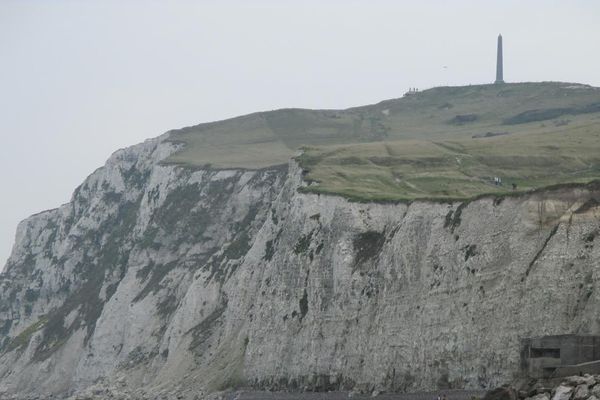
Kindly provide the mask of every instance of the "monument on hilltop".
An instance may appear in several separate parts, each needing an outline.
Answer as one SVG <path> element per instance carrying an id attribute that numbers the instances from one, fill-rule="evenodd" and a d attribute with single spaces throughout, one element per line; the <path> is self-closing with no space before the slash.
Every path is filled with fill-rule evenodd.
<path id="1" fill-rule="evenodd" d="M 497 42 L 497 56 L 496 75 L 496 79 L 494 83 L 496 84 L 500 84 L 504 83 L 503 76 L 503 57 L 502 38 L 501 33 L 498 37 Z"/>

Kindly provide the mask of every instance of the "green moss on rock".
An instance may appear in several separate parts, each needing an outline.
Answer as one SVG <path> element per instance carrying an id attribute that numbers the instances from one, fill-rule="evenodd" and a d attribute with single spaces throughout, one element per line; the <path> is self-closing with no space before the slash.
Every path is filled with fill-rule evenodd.
<path id="1" fill-rule="evenodd" d="M 385 235 L 383 232 L 373 231 L 369 231 L 358 234 L 353 241 L 353 246 L 356 252 L 355 261 L 355 266 L 362 264 L 378 256 L 385 242 Z"/>
<path id="2" fill-rule="evenodd" d="M 311 232 L 307 234 L 300 237 L 296 244 L 294 248 L 294 253 L 298 255 L 306 252 L 310 246 L 312 238 L 314 231 L 311 231 Z"/>
<path id="3" fill-rule="evenodd" d="M 13 339 L 9 343 L 5 351 L 21 350 L 25 349 L 29 343 L 33 334 L 43 328 L 48 321 L 46 317 L 41 317 L 38 321 L 28 327 Z"/>

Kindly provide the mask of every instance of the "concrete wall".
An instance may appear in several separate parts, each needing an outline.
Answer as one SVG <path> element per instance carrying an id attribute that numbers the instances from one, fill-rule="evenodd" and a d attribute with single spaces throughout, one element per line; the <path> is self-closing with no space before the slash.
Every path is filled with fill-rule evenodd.
<path id="1" fill-rule="evenodd" d="M 558 367 L 553 375 L 559 377 L 584 374 L 588 374 L 595 375 L 600 374 L 600 360 L 596 361 L 574 365 Z"/>
<path id="2" fill-rule="evenodd" d="M 524 373 L 533 378 L 545 378 L 553 376 L 563 376 L 558 374 L 568 374 L 580 372 L 578 365 L 595 361 L 600 359 L 600 337 L 588 335 L 559 335 L 534 338 L 529 338 L 521 340 L 521 368 Z M 589 367 L 595 371 L 597 367 L 595 363 L 591 363 Z"/>

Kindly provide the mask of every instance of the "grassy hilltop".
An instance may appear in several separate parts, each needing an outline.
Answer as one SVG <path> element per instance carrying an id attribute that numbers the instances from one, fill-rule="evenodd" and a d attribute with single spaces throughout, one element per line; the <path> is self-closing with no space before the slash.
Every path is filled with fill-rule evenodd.
<path id="1" fill-rule="evenodd" d="M 203 124 L 170 132 L 170 140 L 186 143 L 184 149 L 167 159 L 167 163 L 193 167 L 209 165 L 214 168 L 260 168 L 285 163 L 302 149 L 302 154 L 297 159 L 305 170 L 310 192 L 338 194 L 358 200 L 410 200 L 420 198 L 467 198 L 482 194 L 512 192 L 511 184 L 515 183 L 520 191 L 561 183 L 589 181 L 600 177 L 600 89 L 578 84 L 545 82 L 436 88 L 372 105 L 344 110 L 317 110 L 287 109 L 257 113 L 222 121 Z M 493 185 L 493 176 L 502 177 L 504 186 Z"/>

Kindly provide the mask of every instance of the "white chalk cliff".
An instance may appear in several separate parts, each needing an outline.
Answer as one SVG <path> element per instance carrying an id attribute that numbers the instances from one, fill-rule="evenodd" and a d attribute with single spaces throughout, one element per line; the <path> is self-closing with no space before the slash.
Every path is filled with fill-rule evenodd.
<path id="1" fill-rule="evenodd" d="M 163 136 L 117 152 L 76 190 L 70 203 L 32 216 L 19 225 L 14 249 L 0 280 L 0 390 L 5 396 L 70 395 L 87 388 L 118 385 L 134 393 L 174 393 L 186 397 L 241 385 L 273 389 L 321 390 L 342 389 L 415 390 L 442 387 L 488 388 L 509 381 L 519 369 L 519 338 L 533 335 L 600 332 L 600 184 L 573 185 L 503 198 L 485 197 L 462 203 L 416 201 L 409 204 L 355 203 L 340 197 L 298 193 L 303 173 L 292 160 L 289 165 L 254 171 L 191 169 L 160 163 L 177 148 Z"/>

